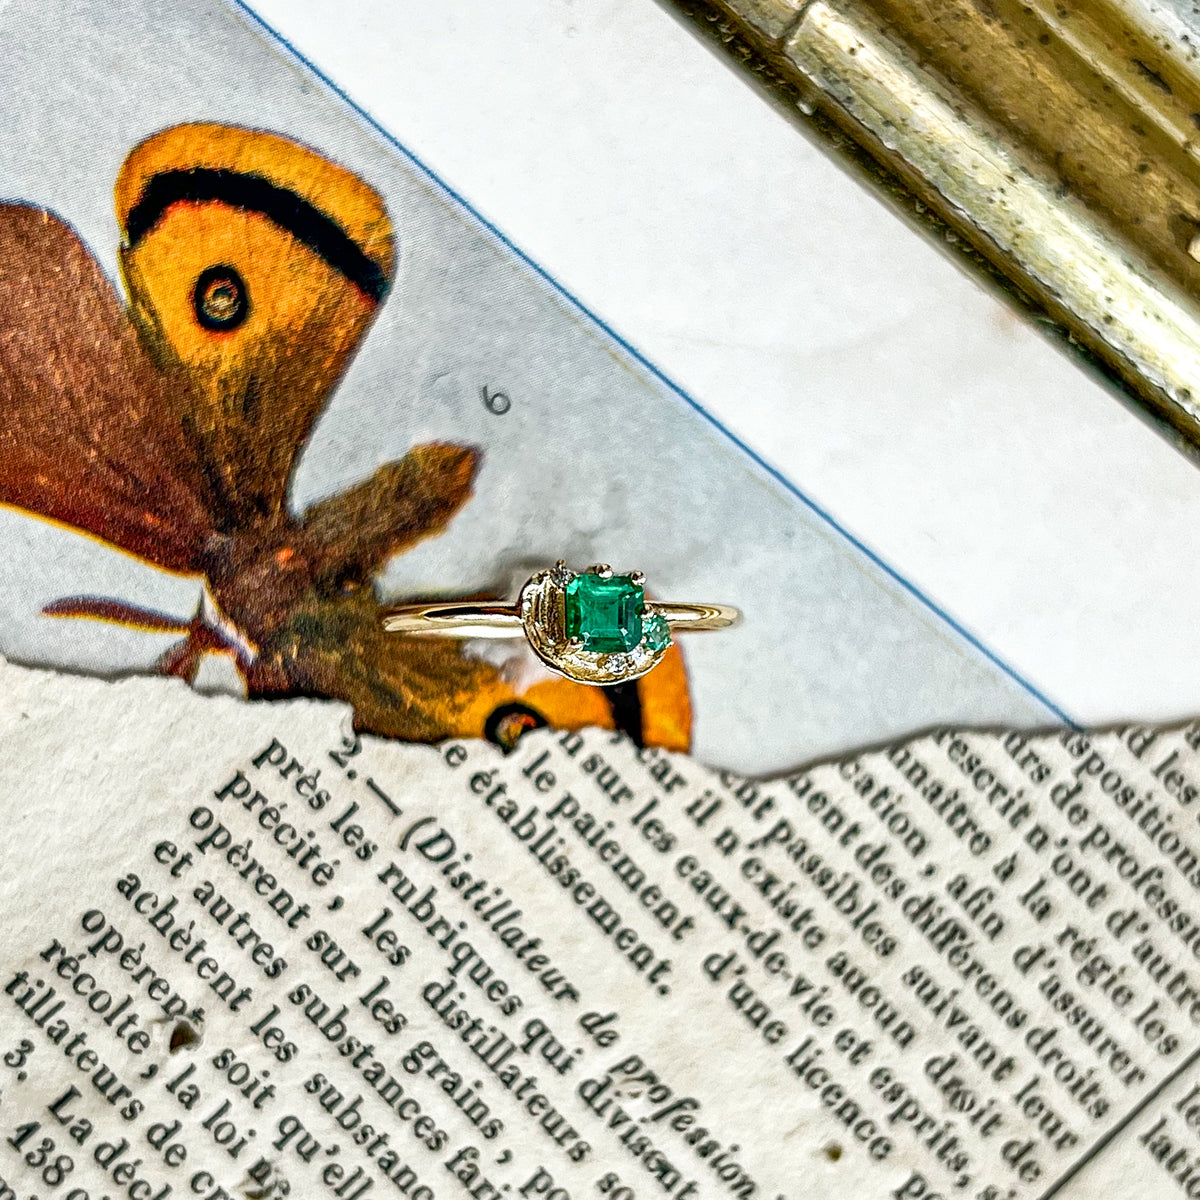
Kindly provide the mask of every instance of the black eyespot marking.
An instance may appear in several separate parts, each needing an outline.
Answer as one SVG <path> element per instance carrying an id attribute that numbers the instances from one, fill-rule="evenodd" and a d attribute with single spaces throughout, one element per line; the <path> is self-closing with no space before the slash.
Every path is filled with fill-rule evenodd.
<path id="1" fill-rule="evenodd" d="M 200 326 L 213 331 L 230 331 L 241 325 L 248 315 L 250 306 L 247 288 L 239 273 L 232 266 L 220 265 L 208 268 L 200 274 L 194 287 L 192 299 L 194 311 Z"/>
<path id="2" fill-rule="evenodd" d="M 535 709 L 520 703 L 507 703 L 498 706 L 485 721 L 484 735 L 487 740 L 499 746 L 506 754 L 512 751 L 521 737 L 534 729 L 547 727 L 547 719 Z"/>

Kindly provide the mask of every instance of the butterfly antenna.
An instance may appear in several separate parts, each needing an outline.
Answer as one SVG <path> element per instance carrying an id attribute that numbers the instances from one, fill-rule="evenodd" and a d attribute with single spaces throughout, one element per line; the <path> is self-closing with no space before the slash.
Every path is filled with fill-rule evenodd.
<path id="1" fill-rule="evenodd" d="M 66 618 L 83 618 L 114 623 L 148 632 L 186 634 L 191 631 L 191 621 L 121 602 L 97 597 L 80 596 L 61 599 L 45 606 L 42 610 L 43 615 Z"/>

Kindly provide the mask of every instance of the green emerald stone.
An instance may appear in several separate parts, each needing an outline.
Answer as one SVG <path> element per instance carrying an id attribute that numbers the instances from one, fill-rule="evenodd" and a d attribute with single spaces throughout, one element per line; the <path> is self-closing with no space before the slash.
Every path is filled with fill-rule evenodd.
<path id="1" fill-rule="evenodd" d="M 565 620 L 567 637 L 580 639 L 585 650 L 597 653 L 629 652 L 641 643 L 643 635 L 644 589 L 629 576 L 613 576 L 607 579 L 594 574 L 582 574 L 574 577 L 565 589 Z"/>
<path id="2" fill-rule="evenodd" d="M 672 636 L 668 622 L 661 615 L 653 614 L 643 619 L 645 643 L 650 650 L 656 652 L 665 648 L 671 644 Z"/>

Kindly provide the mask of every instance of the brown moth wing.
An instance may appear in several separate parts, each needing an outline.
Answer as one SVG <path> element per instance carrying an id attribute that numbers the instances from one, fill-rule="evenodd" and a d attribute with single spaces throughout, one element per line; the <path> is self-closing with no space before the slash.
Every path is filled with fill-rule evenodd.
<path id="1" fill-rule="evenodd" d="M 455 734 L 465 711 L 499 679 L 495 666 L 465 656 L 460 645 L 450 640 L 402 638 L 383 632 L 373 593 L 368 589 L 335 600 L 296 606 L 288 623 L 262 649 L 247 680 L 252 695 L 306 695 L 335 698 L 353 705 L 357 727 L 408 741 L 436 741 Z"/>
<path id="2" fill-rule="evenodd" d="M 362 483 L 311 506 L 303 517 L 304 528 L 314 542 L 314 575 L 319 584 L 362 585 L 374 575 L 390 557 L 425 538 L 442 532 L 471 494 L 479 453 L 465 446 L 431 442 L 414 448 L 399 461 L 387 463 Z"/>
<path id="3" fill-rule="evenodd" d="M 194 572 L 213 522 L 204 502 L 204 485 L 173 414 L 172 392 L 187 385 L 158 370 L 147 357 L 111 284 L 73 230 L 50 212 L 26 205 L 0 205 L 0 501 L 75 527 L 171 571 Z"/>

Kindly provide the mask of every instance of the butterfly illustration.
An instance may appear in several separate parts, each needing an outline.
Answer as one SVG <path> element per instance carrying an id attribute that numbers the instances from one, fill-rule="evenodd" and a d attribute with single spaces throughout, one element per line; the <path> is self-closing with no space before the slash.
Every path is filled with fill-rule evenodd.
<path id="1" fill-rule="evenodd" d="M 0 502 L 80 530 L 167 571 L 203 577 L 205 602 L 189 622 L 93 594 L 66 597 L 44 610 L 59 617 L 88 617 L 181 636 L 159 661 L 160 671 L 193 680 L 206 652 L 231 655 L 251 697 L 322 696 L 350 702 L 359 729 L 413 741 L 486 735 L 508 743 L 531 725 L 618 727 L 644 742 L 685 750 L 691 733 L 688 687 L 678 651 L 636 685 L 603 690 L 553 678 L 522 686 L 457 642 L 384 634 L 373 580 L 391 557 L 442 531 L 470 497 L 480 455 L 472 448 L 439 442 L 419 445 L 354 486 L 293 515 L 288 506 L 289 486 L 302 446 L 395 278 L 392 225 L 380 196 L 360 178 L 289 138 L 229 126 L 191 123 L 167 129 L 137 146 L 122 165 L 115 191 L 126 305 L 71 227 L 46 209 L 18 203 L 0 204 Z"/>

